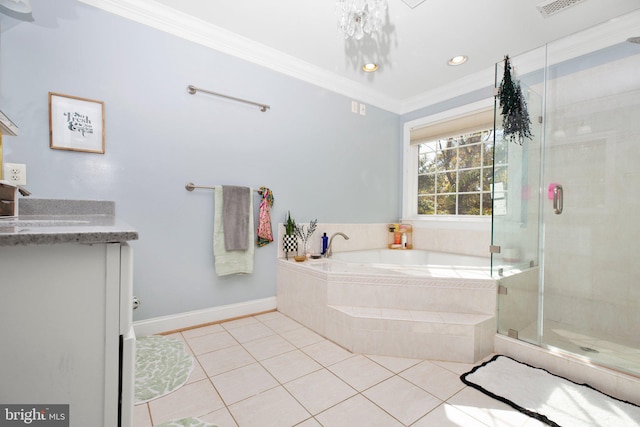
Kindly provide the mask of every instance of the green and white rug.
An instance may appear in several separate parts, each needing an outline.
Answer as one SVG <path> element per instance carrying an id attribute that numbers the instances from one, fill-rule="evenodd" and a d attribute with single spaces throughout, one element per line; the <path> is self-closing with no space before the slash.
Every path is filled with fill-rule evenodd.
<path id="1" fill-rule="evenodd" d="M 183 342 L 169 337 L 154 335 L 138 338 L 136 342 L 135 391 L 136 404 L 147 402 L 170 393 L 186 383 L 194 367 L 193 358 L 186 350 Z M 201 424 L 193 424 L 195 426 Z"/>
<path id="2" fill-rule="evenodd" d="M 217 427 L 216 425 L 205 422 L 196 418 L 187 418 L 179 420 L 175 420 L 155 426 L 158 427 Z"/>

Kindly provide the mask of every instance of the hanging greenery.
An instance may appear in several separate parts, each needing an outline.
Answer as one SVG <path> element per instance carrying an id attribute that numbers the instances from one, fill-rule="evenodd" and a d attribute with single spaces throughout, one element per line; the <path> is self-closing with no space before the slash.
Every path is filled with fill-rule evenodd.
<path id="1" fill-rule="evenodd" d="M 502 82 L 500 83 L 498 95 L 503 119 L 504 137 L 521 145 L 523 144 L 525 138 L 533 139 L 530 129 L 531 122 L 526 104 L 519 81 L 513 79 L 511 72 L 511 64 L 507 54 L 504 61 L 504 73 Z"/>

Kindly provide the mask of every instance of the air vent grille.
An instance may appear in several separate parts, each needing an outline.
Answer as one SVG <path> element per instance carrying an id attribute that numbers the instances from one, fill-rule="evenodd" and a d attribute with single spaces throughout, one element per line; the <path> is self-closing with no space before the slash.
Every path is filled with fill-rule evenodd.
<path id="1" fill-rule="evenodd" d="M 560 12 L 586 0 L 551 0 L 538 4 L 537 7 L 542 16 L 545 18 Z"/>
<path id="2" fill-rule="evenodd" d="M 427 0 L 403 0 L 403 2 L 413 9 L 425 1 Z"/>

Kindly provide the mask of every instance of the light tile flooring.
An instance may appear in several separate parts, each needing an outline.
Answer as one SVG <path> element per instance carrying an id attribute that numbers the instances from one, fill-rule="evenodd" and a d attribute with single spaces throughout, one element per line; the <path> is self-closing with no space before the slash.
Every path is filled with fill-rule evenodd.
<path id="1" fill-rule="evenodd" d="M 195 356 L 195 368 L 186 385 L 168 395 L 135 407 L 135 427 L 148 427 L 174 419 L 196 417 L 223 427 L 267 426 L 280 427 L 297 426 L 356 427 L 393 426 L 436 427 L 458 426 L 471 427 L 534 427 L 542 424 L 463 384 L 458 377 L 472 368 L 470 364 L 353 354 L 278 312 L 271 312 L 255 316 L 190 330 L 170 335 L 185 342 L 189 351 Z"/>

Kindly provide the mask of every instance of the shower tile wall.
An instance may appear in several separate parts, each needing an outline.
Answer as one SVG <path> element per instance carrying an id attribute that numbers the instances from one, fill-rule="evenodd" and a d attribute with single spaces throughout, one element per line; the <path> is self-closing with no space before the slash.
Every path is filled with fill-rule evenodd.
<path id="1" fill-rule="evenodd" d="M 640 206 L 640 80 L 637 73 L 640 68 L 640 48 L 636 48 L 637 54 L 556 78 L 552 72 L 548 83 L 547 122 L 547 153 L 545 163 L 545 185 L 556 181 L 564 186 L 564 213 L 554 216 L 549 200 L 543 210 L 545 225 L 545 309 L 545 320 L 565 324 L 569 331 L 599 336 L 606 335 L 627 344 L 640 346 L 640 335 L 636 334 L 640 321 L 640 264 L 637 260 L 640 247 L 640 223 L 637 218 Z M 556 70 L 559 76 L 565 71 L 560 65 Z"/>

